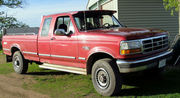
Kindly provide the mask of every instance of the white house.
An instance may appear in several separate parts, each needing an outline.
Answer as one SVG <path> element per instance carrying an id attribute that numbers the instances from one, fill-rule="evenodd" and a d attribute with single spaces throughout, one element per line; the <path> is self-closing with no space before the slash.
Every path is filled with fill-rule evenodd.
<path id="1" fill-rule="evenodd" d="M 171 40 L 173 40 L 175 35 L 177 35 L 179 32 L 179 16 L 176 12 L 174 16 L 172 16 L 170 15 L 170 11 L 166 11 L 164 8 L 163 4 L 163 0 L 89 0 L 87 5 L 87 9 L 92 10 L 97 10 L 95 9 L 104 10 L 116 10 L 117 12 L 115 15 L 120 21 L 123 24 L 129 27 L 135 27 L 152 28 L 156 28 L 165 30 L 169 31 L 171 36 Z"/>

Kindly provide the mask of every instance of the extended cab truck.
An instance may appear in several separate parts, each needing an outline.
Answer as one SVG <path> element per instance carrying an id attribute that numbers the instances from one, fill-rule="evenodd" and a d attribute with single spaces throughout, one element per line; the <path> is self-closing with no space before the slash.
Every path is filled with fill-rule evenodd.
<path id="1" fill-rule="evenodd" d="M 7 56 L 7 61 L 13 61 L 13 65 L 15 72 L 22 74 L 27 72 L 29 62 L 35 62 L 39 63 L 41 68 L 50 69 L 69 72 L 80 74 L 91 74 L 93 84 L 97 92 L 105 96 L 110 96 L 119 93 L 122 85 L 121 73 L 128 73 L 142 71 L 149 69 L 153 70 L 163 68 L 166 64 L 167 57 L 173 52 L 169 49 L 168 32 L 160 30 L 154 29 L 130 28 L 123 27 L 117 19 L 113 15 L 116 11 L 103 11 L 98 10 L 94 11 L 79 11 L 56 14 L 44 16 L 38 34 L 34 33 L 22 34 L 4 34 L 2 42 L 4 52 Z"/>

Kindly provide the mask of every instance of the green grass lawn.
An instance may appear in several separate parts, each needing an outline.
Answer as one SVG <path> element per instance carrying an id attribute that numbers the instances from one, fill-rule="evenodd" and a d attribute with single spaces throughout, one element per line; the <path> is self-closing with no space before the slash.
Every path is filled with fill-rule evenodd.
<path id="1" fill-rule="evenodd" d="M 3 53 L 2 49 L 1 51 L 0 49 L 0 54 Z"/>
<path id="2" fill-rule="evenodd" d="M 24 87 L 28 89 L 32 89 L 39 92 L 46 94 L 51 95 L 52 98 L 57 98 L 58 95 L 60 97 L 58 98 L 69 97 L 85 97 L 100 98 L 104 98 L 104 97 L 97 94 L 92 85 L 90 76 L 77 75 L 73 74 L 66 73 L 60 72 L 46 72 L 46 70 L 42 70 L 43 73 L 34 73 L 31 75 L 35 75 L 34 79 L 39 82 L 35 84 L 24 84 Z M 158 98 L 156 97 L 168 98 L 172 97 L 175 98 L 180 97 L 180 70 L 177 70 L 173 69 L 173 70 L 165 72 L 161 77 L 146 77 L 142 75 L 136 76 L 137 75 L 127 77 L 126 76 L 123 85 L 122 93 L 114 97 L 128 97 L 126 98 L 139 97 L 146 98 L 151 97 Z M 39 69 L 36 70 L 39 71 Z M 39 76 L 36 75 L 41 75 Z"/>
<path id="3" fill-rule="evenodd" d="M 42 93 L 50 96 L 53 98 L 70 98 L 68 97 L 76 98 L 80 98 L 84 97 L 91 98 L 106 98 L 96 93 L 96 92 L 93 87 L 90 76 L 79 75 L 62 72 L 40 69 L 37 64 L 33 64 L 29 66 L 28 75 L 32 76 L 33 80 L 37 82 L 25 82 L 23 86 L 24 89 L 28 89 Z M 114 96 L 114 98 L 122 98 L 120 97 L 127 98 L 137 98 L 135 97 L 150 98 L 179 98 L 180 96 L 180 70 L 178 67 L 177 69 L 173 68 L 174 69 L 166 69 L 168 70 L 161 75 L 163 76 L 156 76 L 152 77 L 140 75 L 134 75 L 123 77 L 124 79 L 123 84 L 123 88 L 121 92 L 118 96 Z M 8 75 L 9 73 L 13 73 L 12 63 L 8 63 L 6 64 L 0 64 L 0 74 L 4 74 Z M 0 60 L 4 57 L 0 56 Z"/>
<path id="4" fill-rule="evenodd" d="M 12 64 L 11 63 L 8 63 L 4 64 L 0 64 L 0 74 L 8 74 L 14 72 L 12 68 Z"/>

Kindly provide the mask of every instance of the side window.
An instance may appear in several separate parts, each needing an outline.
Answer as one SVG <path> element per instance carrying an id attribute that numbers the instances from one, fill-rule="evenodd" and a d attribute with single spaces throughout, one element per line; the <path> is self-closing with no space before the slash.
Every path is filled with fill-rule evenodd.
<path id="1" fill-rule="evenodd" d="M 48 36 L 49 32 L 49 30 L 52 18 L 46 18 L 44 21 L 43 28 L 42 26 L 41 36 L 43 37 Z"/>

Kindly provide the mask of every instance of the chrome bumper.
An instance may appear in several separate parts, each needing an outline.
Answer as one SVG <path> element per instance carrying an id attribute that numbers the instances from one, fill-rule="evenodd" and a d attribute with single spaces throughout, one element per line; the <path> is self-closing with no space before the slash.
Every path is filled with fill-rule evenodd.
<path id="1" fill-rule="evenodd" d="M 122 60 L 118 59 L 116 62 L 119 69 L 120 73 L 125 73 L 136 72 L 141 71 L 154 67 L 158 65 L 158 61 L 163 59 L 168 58 L 169 54 L 170 56 L 173 50 L 169 50 L 161 54 L 150 58 L 138 60 Z"/>

